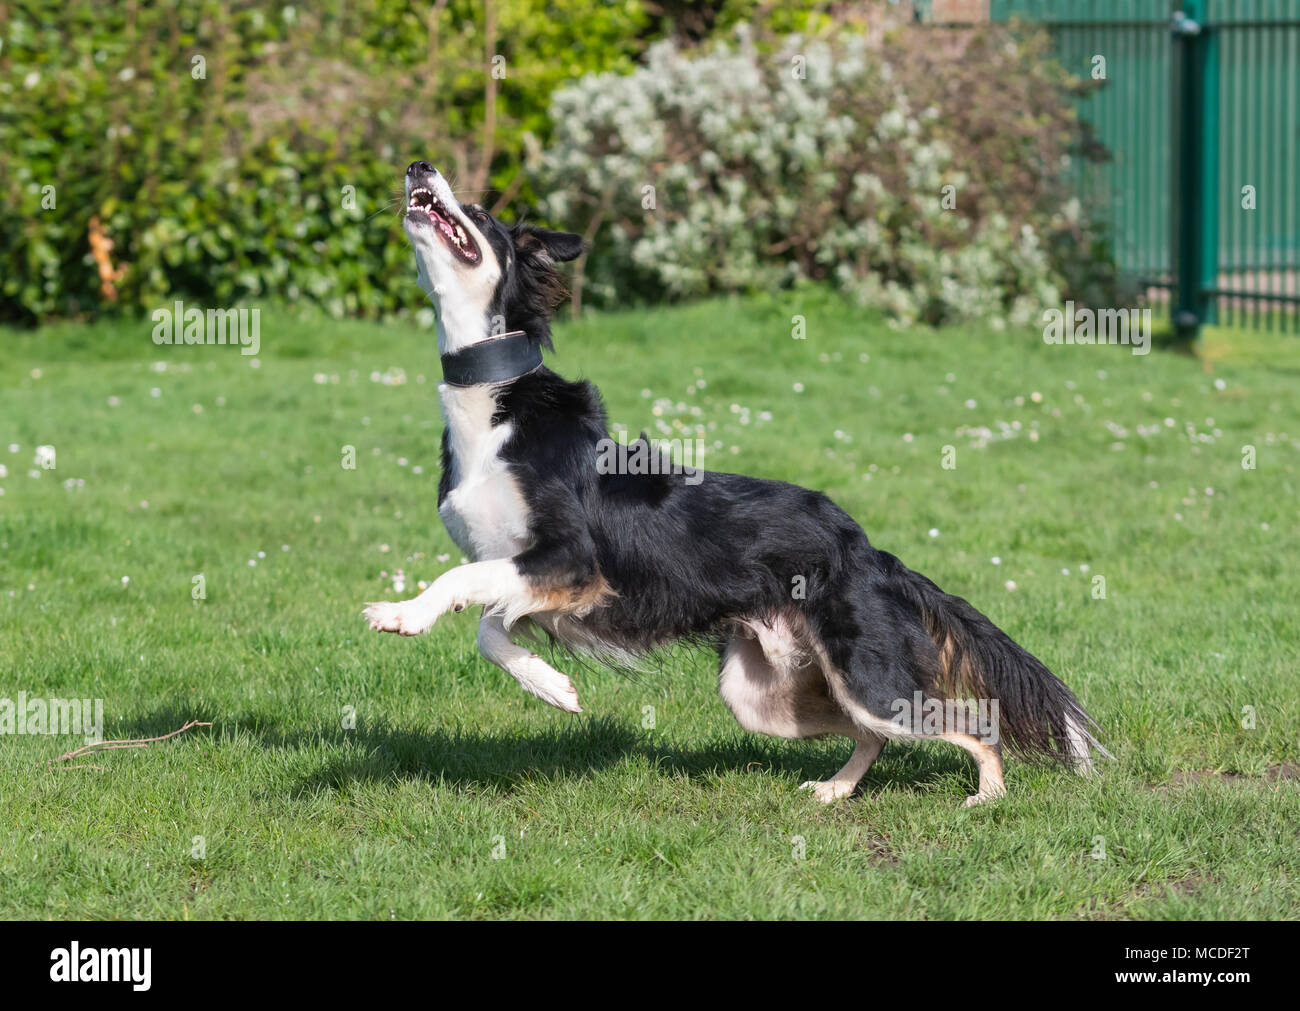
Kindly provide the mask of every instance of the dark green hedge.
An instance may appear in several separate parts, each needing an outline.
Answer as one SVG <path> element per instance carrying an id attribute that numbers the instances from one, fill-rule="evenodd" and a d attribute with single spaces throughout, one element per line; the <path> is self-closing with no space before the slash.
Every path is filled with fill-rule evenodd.
<path id="1" fill-rule="evenodd" d="M 413 157 L 433 159 L 457 182 L 527 203 L 530 193 L 515 181 L 530 136 L 546 140 L 549 94 L 559 84 L 589 71 L 630 69 L 647 42 L 668 29 L 660 5 L 600 0 L 492 0 L 441 0 L 424 4 L 379 0 L 337 0 L 301 5 L 210 0 L 163 4 L 93 0 L 0 1 L 0 320 L 19 321 L 147 309 L 174 295 L 224 304 L 257 298 L 308 299 L 334 314 L 381 316 L 411 305 L 409 256 L 395 226 L 402 168 Z M 123 274 L 105 292 L 91 250 L 92 217 L 113 244 L 111 266 Z M 494 55 L 503 58 L 488 159 L 484 165 L 486 87 Z M 733 21 L 751 4 L 731 3 Z"/>

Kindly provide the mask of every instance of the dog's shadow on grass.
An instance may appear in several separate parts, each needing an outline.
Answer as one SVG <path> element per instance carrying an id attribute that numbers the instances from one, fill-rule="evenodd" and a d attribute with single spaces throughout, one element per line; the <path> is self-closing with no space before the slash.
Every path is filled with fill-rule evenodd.
<path id="1" fill-rule="evenodd" d="M 635 759 L 645 760 L 666 777 L 682 776 L 697 782 L 715 781 L 721 773 L 750 771 L 802 781 L 829 777 L 847 758 L 852 746 L 846 741 L 832 751 L 823 744 L 779 741 L 740 733 L 695 748 L 662 743 L 632 725 L 602 717 L 551 730 L 506 731 L 420 730 L 363 723 L 348 731 L 336 725 L 287 732 L 265 724 L 254 731 L 266 748 L 294 750 L 321 748 L 323 764 L 299 780 L 295 794 L 346 789 L 349 784 L 415 778 L 453 787 L 488 787 L 509 792 L 527 783 L 542 781 L 584 781 L 603 770 Z M 957 750 L 908 748 L 888 750 L 859 788 L 870 794 L 887 785 L 919 790 L 952 773 L 968 773 L 973 767 Z"/>
<path id="2" fill-rule="evenodd" d="M 219 718 L 214 727 L 197 727 L 174 740 L 194 741 L 203 737 L 247 737 L 266 750 L 301 756 L 319 751 L 321 761 L 309 772 L 298 777 L 295 795 L 346 789 L 352 783 L 393 781 L 415 778 L 453 787 L 486 787 L 511 792 L 526 783 L 540 781 L 584 781 L 605 769 L 634 760 L 644 760 L 665 777 L 680 777 L 709 784 L 728 772 L 749 772 L 798 781 L 828 778 L 847 758 L 852 748 L 848 740 L 786 741 L 736 731 L 695 747 L 676 746 L 633 725 L 609 718 L 583 719 L 553 729 L 509 731 L 418 729 L 362 720 L 349 730 L 336 723 L 289 727 L 280 719 L 254 711 Z M 953 747 L 899 747 L 891 744 L 865 778 L 858 791 L 873 794 L 884 788 L 921 791 L 954 774 L 975 783 L 974 765 Z M 188 706 L 169 706 L 113 727 L 111 736 L 139 739 L 161 737 L 206 714 Z"/>

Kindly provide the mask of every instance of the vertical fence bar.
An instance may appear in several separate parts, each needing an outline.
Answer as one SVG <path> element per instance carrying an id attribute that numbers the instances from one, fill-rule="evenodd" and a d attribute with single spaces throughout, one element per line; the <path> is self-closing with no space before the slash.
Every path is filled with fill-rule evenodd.
<path id="1" fill-rule="evenodd" d="M 1175 15 L 1173 28 L 1177 51 L 1178 89 L 1175 137 L 1177 192 L 1172 233 L 1177 288 L 1173 316 L 1175 330 L 1183 340 L 1195 340 L 1201 325 L 1212 317 L 1212 281 L 1207 283 L 1207 268 L 1212 277 L 1216 259 L 1218 191 L 1217 186 L 1218 123 L 1217 88 L 1208 75 L 1217 68 L 1217 55 L 1209 44 L 1213 34 L 1206 23 L 1206 0 L 1185 0 L 1182 11 Z"/>
<path id="2" fill-rule="evenodd" d="M 1218 323 L 1218 298 L 1210 293 L 1218 288 L 1218 277 L 1220 186 L 1218 173 L 1220 140 L 1219 49 L 1219 33 L 1203 21 L 1200 37 L 1201 55 L 1201 88 L 1204 119 L 1199 137 L 1200 183 L 1197 212 L 1201 217 L 1200 257 L 1196 267 L 1196 278 L 1203 305 L 1202 323 Z M 1202 13 L 1208 18 L 1207 4 L 1202 3 Z"/>
<path id="3" fill-rule="evenodd" d="M 1227 47 L 1226 63 L 1229 75 L 1225 88 L 1227 100 L 1233 107 L 1227 112 L 1230 135 L 1223 151 L 1229 192 L 1225 195 L 1227 241 L 1221 272 L 1227 283 L 1219 287 L 1235 288 L 1243 224 L 1239 213 L 1240 205 L 1235 195 L 1240 185 L 1241 173 L 1239 169 L 1243 149 L 1241 116 L 1237 109 L 1242 91 L 1242 65 L 1239 32 L 1229 31 L 1223 44 Z M 1226 296 L 1228 326 L 1241 323 L 1241 304 L 1236 296 Z"/>
<path id="4" fill-rule="evenodd" d="M 1283 160 L 1286 165 L 1295 166 L 1300 153 L 1294 126 L 1297 122 L 1297 92 L 1300 88 L 1300 81 L 1297 77 L 1297 60 L 1300 50 L 1296 44 L 1300 39 L 1300 26 L 1290 25 L 1280 29 L 1284 42 L 1283 61 L 1278 73 L 1285 102 L 1283 115 L 1284 137 Z M 1300 273 L 1300 255 L 1295 246 L 1300 240 L 1300 215 L 1297 211 L 1297 197 L 1294 186 L 1285 186 L 1284 193 L 1286 210 L 1281 223 L 1283 280 L 1281 287 L 1284 294 L 1300 302 L 1300 284 L 1296 280 Z M 1287 332 L 1300 323 L 1300 312 L 1295 303 L 1285 303 L 1282 315 L 1283 331 Z"/>
<path id="5" fill-rule="evenodd" d="M 1242 91 L 1242 119 L 1248 146 L 1243 148 L 1245 155 L 1242 168 L 1243 181 L 1260 188 L 1260 149 L 1262 142 L 1260 135 L 1260 33 L 1253 27 L 1245 27 L 1243 31 L 1242 64 L 1246 71 Z M 1245 272 L 1242 276 L 1242 286 L 1252 326 L 1260 330 L 1260 247 L 1260 194 L 1255 193 L 1256 209 L 1242 218 L 1245 236 Z M 1239 191 L 1234 197 L 1240 211 L 1242 204 Z"/>
<path id="6" fill-rule="evenodd" d="M 1278 71 L 1282 69 L 1282 32 L 1265 30 L 1264 38 L 1268 44 L 1269 88 L 1269 171 L 1277 179 L 1277 168 L 1281 152 L 1278 135 L 1278 115 L 1282 107 L 1282 96 L 1271 90 L 1278 82 Z M 1281 295 L 1282 259 L 1281 229 L 1279 229 L 1279 213 L 1282 209 L 1282 192 L 1274 182 L 1269 200 L 1268 259 L 1269 269 L 1268 289 L 1271 295 Z M 1282 302 L 1275 299 L 1269 299 L 1269 330 L 1271 331 L 1281 315 Z M 1276 17 L 1280 12 L 1274 9 L 1277 4 L 1269 3 L 1269 14 Z"/>
<path id="7" fill-rule="evenodd" d="M 1264 134 L 1261 154 L 1263 164 L 1271 174 L 1276 163 L 1275 154 L 1276 131 L 1272 128 L 1277 98 L 1271 93 L 1276 67 L 1274 51 L 1277 33 L 1264 29 L 1261 33 L 1263 77 L 1264 81 L 1261 91 L 1261 100 L 1268 103 L 1267 110 L 1260 116 Z M 1275 230 L 1273 226 L 1280 194 L 1270 186 L 1269 204 L 1264 223 L 1261 228 L 1263 238 L 1261 288 L 1265 293 L 1274 294 L 1274 280 L 1277 263 L 1272 238 Z M 1268 332 L 1273 330 L 1277 303 L 1270 298 L 1263 301 L 1265 328 Z"/>

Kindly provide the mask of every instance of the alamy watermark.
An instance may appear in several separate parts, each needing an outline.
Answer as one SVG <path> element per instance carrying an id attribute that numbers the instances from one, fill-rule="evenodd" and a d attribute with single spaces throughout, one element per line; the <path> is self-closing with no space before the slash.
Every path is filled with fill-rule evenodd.
<path id="1" fill-rule="evenodd" d="M 683 475 L 685 485 L 697 485 L 701 483 L 705 473 L 701 465 L 705 450 L 704 439 L 690 439 L 648 440 L 644 436 L 630 444 L 607 437 L 597 442 L 596 473 L 603 475 Z"/>
<path id="2" fill-rule="evenodd" d="M 918 690 L 911 699 L 899 698 L 892 701 L 890 722 L 907 734 L 934 736 L 946 734 L 967 734 L 991 746 L 996 746 L 999 738 L 999 701 L 995 699 L 947 699 L 927 698 Z"/>
<path id="3" fill-rule="evenodd" d="M 157 345 L 241 345 L 241 355 L 256 356 L 260 349 L 260 308 L 203 309 L 195 307 L 186 308 L 181 300 L 177 300 L 172 307 L 165 307 L 154 310 L 151 317 L 155 324 L 152 334 L 153 343 Z"/>
<path id="4" fill-rule="evenodd" d="M 1067 300 L 1064 310 L 1052 308 L 1043 313 L 1043 339 L 1046 344 L 1106 344 L 1131 346 L 1133 355 L 1144 356 L 1150 352 L 1152 332 L 1150 307 L 1139 310 L 1126 308 L 1093 310 L 1087 307 L 1076 309 L 1073 300 Z"/>
<path id="5" fill-rule="evenodd" d="M 103 699 L 29 698 L 26 692 L 20 691 L 16 700 L 0 697 L 0 735 L 84 735 L 85 744 L 97 744 L 103 741 Z"/>
<path id="6" fill-rule="evenodd" d="M 112 948 L 82 947 L 78 941 L 72 941 L 68 947 L 54 948 L 50 954 L 51 965 L 49 975 L 51 982 L 111 982 L 130 983 L 135 992 L 148 991 L 151 987 L 152 948 Z"/>

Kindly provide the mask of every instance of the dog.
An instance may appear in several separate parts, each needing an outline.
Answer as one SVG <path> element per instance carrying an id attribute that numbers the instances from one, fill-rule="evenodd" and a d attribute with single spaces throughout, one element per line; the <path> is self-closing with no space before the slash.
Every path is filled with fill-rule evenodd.
<path id="1" fill-rule="evenodd" d="M 516 638 L 539 642 L 538 632 L 570 652 L 623 662 L 684 640 L 718 651 L 720 696 L 744 729 L 790 739 L 840 734 L 856 742 L 849 761 L 828 780 L 802 784 L 826 804 L 850 795 L 889 740 L 942 738 L 968 751 L 978 767 L 978 787 L 967 806 L 1004 795 L 1002 745 L 1030 758 L 1053 758 L 1085 774 L 1091 771 L 1095 724 L 1065 684 L 975 608 L 870 544 L 860 525 L 823 494 L 786 483 L 715 471 L 689 482 L 676 473 L 618 473 L 597 466 L 598 448 L 608 436 L 605 410 L 593 384 L 565 380 L 544 366 L 541 351 L 552 348 L 550 317 L 566 293 L 557 265 L 583 254 L 583 238 L 523 223 L 509 228 L 478 205 L 458 203 L 444 177 L 429 163 L 417 160 L 405 171 L 405 230 L 414 248 L 418 282 L 433 302 L 444 381 L 438 388 L 445 421 L 438 500 L 441 519 L 470 562 L 444 573 L 414 599 L 370 604 L 363 613 L 373 630 L 412 636 L 426 632 L 442 614 L 482 606 L 476 641 L 483 656 L 515 678 L 528 693 L 568 713 L 582 712 L 572 680 Z M 970 701 L 994 717 L 972 728 Z"/>

